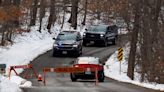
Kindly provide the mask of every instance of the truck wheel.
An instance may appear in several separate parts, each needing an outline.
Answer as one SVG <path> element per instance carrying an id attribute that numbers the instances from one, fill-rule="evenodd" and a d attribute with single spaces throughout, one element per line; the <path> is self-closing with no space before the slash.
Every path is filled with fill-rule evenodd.
<path id="1" fill-rule="evenodd" d="M 71 73 L 70 75 L 72 82 L 78 81 L 77 80 L 77 79 L 75 75 Z"/>
<path id="2" fill-rule="evenodd" d="M 100 82 L 104 82 L 105 77 L 104 72 L 101 72 L 99 77 L 98 80 Z"/>
<path id="3" fill-rule="evenodd" d="M 85 41 L 83 41 L 83 46 L 87 46 L 87 42 Z"/>

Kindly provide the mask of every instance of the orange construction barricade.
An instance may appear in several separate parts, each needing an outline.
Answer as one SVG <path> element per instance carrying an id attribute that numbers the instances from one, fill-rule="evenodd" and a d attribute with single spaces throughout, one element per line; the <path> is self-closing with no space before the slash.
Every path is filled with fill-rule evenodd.
<path id="1" fill-rule="evenodd" d="M 73 67 L 58 67 L 56 68 L 44 68 L 43 71 L 44 72 L 43 81 L 44 85 L 46 85 L 46 72 L 50 72 L 63 73 L 80 73 L 85 72 L 86 69 L 85 68 Z M 95 81 L 95 85 L 98 85 L 98 73 L 97 69 L 91 69 L 91 71 L 95 71 L 95 76 L 96 80 Z"/>
<path id="2" fill-rule="evenodd" d="M 27 64 L 29 65 L 22 65 L 10 66 L 9 75 L 9 80 L 11 76 L 11 72 L 14 71 L 15 74 L 18 75 L 18 72 L 17 74 L 16 69 L 30 69 L 28 70 L 29 72 L 26 72 L 24 78 L 29 78 L 28 74 L 29 75 L 32 71 L 33 74 L 36 79 L 37 77 L 37 73 L 36 72 L 33 68 L 31 64 Z M 31 77 L 32 77 L 32 76 L 31 75 Z M 30 72 L 30 71 L 31 71 L 31 72 Z"/>

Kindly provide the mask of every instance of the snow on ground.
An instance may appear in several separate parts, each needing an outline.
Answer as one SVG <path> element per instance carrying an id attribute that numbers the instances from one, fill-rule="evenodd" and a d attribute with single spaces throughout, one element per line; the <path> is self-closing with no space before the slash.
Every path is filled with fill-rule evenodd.
<path id="1" fill-rule="evenodd" d="M 52 34 L 49 34 L 47 28 L 46 30 L 47 20 L 49 15 L 50 14 L 46 13 L 47 18 L 46 16 L 43 20 L 42 28 L 41 32 L 42 31 L 40 34 L 37 30 L 39 29 L 39 24 L 37 21 L 36 26 L 32 27 L 31 28 L 29 33 L 24 33 L 17 35 L 14 39 L 14 44 L 11 46 L 4 47 L 0 47 L 0 64 L 6 64 L 7 66 L 6 71 L 6 75 L 8 75 L 10 66 L 17 65 L 23 65 L 27 64 L 41 54 L 42 54 L 51 49 L 53 49 L 52 48 L 54 41 L 52 38 L 56 37 L 59 32 L 61 28 L 61 24 L 57 24 L 56 22 L 55 26 L 51 29 Z M 22 91 L 18 88 L 21 87 L 28 87 L 32 85 L 31 82 L 25 80 L 17 76 L 12 72 L 10 81 L 7 76 L 5 77 L 0 75 L 0 92 L 19 92 Z M 63 29 L 63 30 L 67 29 L 66 30 L 72 29 L 70 26 L 70 24 L 66 22 L 67 21 L 68 21 L 70 15 L 68 14 L 67 14 L 65 19 L 65 23 Z M 85 29 L 85 26 L 78 26 L 77 29 L 77 31 L 81 31 L 81 34 L 83 34 L 83 30 Z M 19 73 L 20 73 L 24 70 L 22 69 L 17 69 L 16 71 Z"/>
<path id="2" fill-rule="evenodd" d="M 125 28 L 120 28 L 119 27 L 118 32 L 119 35 L 126 34 L 128 33 L 128 30 Z"/>
<path id="3" fill-rule="evenodd" d="M 5 77 L 0 75 L 0 92 L 22 92 L 22 90 L 18 87 L 29 87 L 33 84 L 31 82 L 21 78 L 17 76 L 12 76 L 10 80 L 9 79 Z"/>
<path id="4" fill-rule="evenodd" d="M 52 49 L 53 44 L 54 40 L 52 38 L 56 36 L 59 32 L 60 26 L 56 24 L 51 30 L 52 32 L 52 34 L 50 34 L 48 33 L 46 28 L 47 22 L 46 23 L 48 17 L 45 17 L 43 20 L 42 31 L 40 34 L 37 30 L 39 29 L 39 25 L 37 22 L 36 26 L 30 28 L 31 31 L 27 33 L 17 34 L 13 40 L 14 40 L 14 44 L 11 46 L 4 47 L 0 47 L 0 64 L 5 64 L 7 65 L 6 72 L 6 76 L 7 74 L 8 76 L 10 66 L 17 65 L 23 65 L 27 64 L 34 59 L 39 55 L 44 53 L 49 50 Z M 12 72 L 10 81 L 9 78 L 7 76 L 5 77 L 0 75 L 0 92 L 19 92 L 22 90 L 18 87 L 29 87 L 33 84 L 31 82 L 27 81 L 26 80 L 19 77 L 20 76 L 14 76 L 16 75 Z M 17 72 L 20 73 L 24 70 L 22 69 L 16 69 Z"/>
<path id="5" fill-rule="evenodd" d="M 151 83 L 141 82 L 139 80 L 140 77 L 138 73 L 135 73 L 135 77 L 134 79 L 136 80 L 131 80 L 127 75 L 127 63 L 126 59 L 128 58 L 129 50 L 129 44 L 127 44 L 124 49 L 124 50 L 123 54 L 124 53 L 122 62 L 121 63 L 121 75 L 120 72 L 120 63 L 117 59 L 117 53 L 118 53 L 117 51 L 112 55 L 111 56 L 107 61 L 104 67 L 105 72 L 104 70 L 106 76 L 119 81 L 124 82 L 130 83 L 140 86 L 153 89 L 157 90 L 164 91 L 164 84 Z"/>
<path id="6" fill-rule="evenodd" d="M 55 34 L 49 34 L 48 32 L 44 31 L 41 33 L 37 32 L 39 31 L 34 31 L 35 27 L 30 33 L 25 33 L 21 34 L 24 36 L 19 36 L 14 40 L 15 44 L 6 48 L 0 49 L 0 64 L 7 64 L 6 75 L 8 75 L 9 69 L 10 66 L 17 65 L 23 65 L 27 64 L 34 59 L 39 55 L 43 53 L 44 53 L 52 48 L 54 40 L 53 42 L 52 38 L 53 38 Z M 15 75 L 12 71 L 12 75 L 10 80 L 6 77 L 0 77 L 0 92 L 19 92 L 22 91 L 18 88 L 21 87 L 28 87 L 32 85 L 32 83 L 21 78 L 17 76 L 12 76 Z M 23 71 L 23 69 L 17 69 L 15 70 L 19 73 Z"/>

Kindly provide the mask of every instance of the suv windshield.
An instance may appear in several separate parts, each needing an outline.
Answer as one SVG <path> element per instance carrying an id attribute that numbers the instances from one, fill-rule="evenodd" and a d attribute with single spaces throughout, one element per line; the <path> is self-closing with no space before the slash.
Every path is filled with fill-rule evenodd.
<path id="1" fill-rule="evenodd" d="M 93 26 L 87 31 L 99 32 L 106 32 L 106 27 L 102 26 Z"/>
<path id="2" fill-rule="evenodd" d="M 65 34 L 59 34 L 57 38 L 57 40 L 76 40 L 76 34 L 67 33 Z"/>

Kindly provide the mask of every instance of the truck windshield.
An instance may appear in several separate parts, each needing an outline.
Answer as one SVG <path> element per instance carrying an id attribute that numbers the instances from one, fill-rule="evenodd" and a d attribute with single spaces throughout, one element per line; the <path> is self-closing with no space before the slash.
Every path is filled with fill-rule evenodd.
<path id="1" fill-rule="evenodd" d="M 106 32 L 106 27 L 102 26 L 95 26 L 91 27 L 88 31 L 99 32 Z"/>

